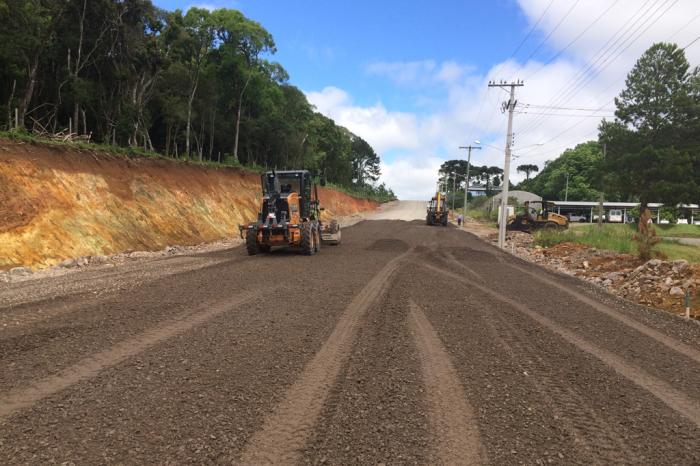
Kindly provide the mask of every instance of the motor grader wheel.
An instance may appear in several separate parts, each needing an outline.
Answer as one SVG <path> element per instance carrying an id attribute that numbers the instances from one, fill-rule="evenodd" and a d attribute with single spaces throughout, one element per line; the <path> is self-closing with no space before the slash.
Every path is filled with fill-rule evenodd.
<path id="1" fill-rule="evenodd" d="M 307 222 L 302 225 L 301 232 L 301 247 L 303 254 L 308 255 L 313 255 L 316 251 L 315 240 L 316 235 L 314 231 L 313 225 L 311 222 Z"/>
<path id="2" fill-rule="evenodd" d="M 320 226 L 317 226 L 314 230 L 314 246 L 315 252 L 320 252 L 321 246 L 321 241 Z"/>
<path id="3" fill-rule="evenodd" d="M 258 254 L 259 250 L 257 243 L 257 235 L 255 231 L 248 231 L 246 235 L 246 248 L 248 255 L 252 256 Z"/>
<path id="4" fill-rule="evenodd" d="M 559 225 L 555 222 L 549 221 L 544 225 L 544 229 L 552 231 L 559 229 Z"/>

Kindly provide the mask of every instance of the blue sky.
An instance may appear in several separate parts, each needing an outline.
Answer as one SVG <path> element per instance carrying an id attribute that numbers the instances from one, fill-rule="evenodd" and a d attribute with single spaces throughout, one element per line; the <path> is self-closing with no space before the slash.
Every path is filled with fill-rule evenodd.
<path id="1" fill-rule="evenodd" d="M 475 163 L 502 166 L 506 119 L 498 110 L 505 94 L 498 89 L 486 89 L 488 79 L 526 79 L 526 86 L 518 90 L 520 105 L 515 124 L 514 167 L 521 163 L 542 164 L 577 143 L 595 137 L 599 116 L 611 114 L 611 99 L 622 89 L 624 78 L 638 56 L 655 41 L 672 39 L 682 46 L 692 41 L 699 29 L 700 2 L 690 0 L 605 0 L 379 1 L 332 2 L 316 0 L 155 0 L 156 5 L 169 10 L 194 6 L 235 8 L 262 24 L 274 37 L 279 51 L 273 58 L 288 70 L 291 83 L 302 89 L 317 109 L 369 141 L 382 157 L 383 179 L 403 198 L 425 198 L 431 194 L 440 164 L 447 159 L 465 157 L 456 147 L 480 139 L 485 149 L 475 154 Z M 591 117 L 532 115 L 538 111 L 525 105 L 548 105 L 601 109 Z M 691 63 L 698 64 L 700 46 L 687 50 Z M 526 39 L 516 55 L 511 54 Z M 513 169 L 512 178 L 522 177 Z M 616 46 L 605 51 L 606 43 Z"/>
<path id="2" fill-rule="evenodd" d="M 349 2 L 334 2 L 315 0 L 285 1 L 207 0 L 199 2 L 190 0 L 155 0 L 158 6 L 171 10 L 177 8 L 185 10 L 193 5 L 239 9 L 248 17 L 261 23 L 274 36 L 278 50 L 274 57 L 289 71 L 291 83 L 305 90 L 312 90 L 332 85 L 346 90 L 354 96 L 359 105 L 369 105 L 380 99 L 395 110 L 410 110 L 416 107 L 413 100 L 390 82 L 378 76 L 368 76 L 365 69 L 374 62 L 406 62 L 430 59 L 438 62 L 451 60 L 471 65 L 484 72 L 493 64 L 494 56 L 507 58 L 521 38 L 528 25 L 515 0 L 504 0 L 473 2 L 449 0 L 434 3 L 426 1 L 380 1 L 357 0 Z"/>

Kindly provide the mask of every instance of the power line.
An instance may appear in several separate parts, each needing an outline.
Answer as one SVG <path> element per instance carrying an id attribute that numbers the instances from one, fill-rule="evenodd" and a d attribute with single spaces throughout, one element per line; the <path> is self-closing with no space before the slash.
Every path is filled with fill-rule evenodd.
<path id="1" fill-rule="evenodd" d="M 582 36 L 596 24 L 598 23 L 600 19 L 604 16 L 615 6 L 619 3 L 619 0 L 615 0 L 615 2 L 613 3 L 605 10 L 591 23 L 576 37 L 560 50 L 553 56 L 532 73 L 525 78 L 525 80 L 529 80 L 547 65 L 553 61 L 558 57 L 572 45 L 578 41 Z"/>
<path id="2" fill-rule="evenodd" d="M 525 103 L 521 103 L 522 106 L 528 108 L 533 108 L 553 110 L 558 110 L 581 111 L 596 111 L 596 109 L 592 108 L 562 107 L 542 105 L 533 104 Z M 603 111 L 616 111 L 612 108 L 610 109 L 606 109 Z"/>
<path id="3" fill-rule="evenodd" d="M 699 36 L 696 38 L 684 47 L 683 46 L 682 50 L 686 51 L 685 50 L 699 40 L 700 40 L 700 36 Z"/>
<path id="4" fill-rule="evenodd" d="M 579 117 L 584 118 L 588 117 L 603 118 L 614 118 L 616 115 L 607 115 L 593 114 L 587 115 L 573 114 L 551 113 L 538 113 L 532 114 L 526 111 L 516 111 L 515 114 L 522 114 L 535 115 L 543 117 Z"/>
<path id="5" fill-rule="evenodd" d="M 587 73 L 605 57 L 612 48 L 616 46 L 635 25 L 654 7 L 655 3 L 653 3 L 645 10 L 643 9 L 653 0 L 646 0 L 644 4 L 616 31 L 596 53 L 593 60 L 589 63 L 587 67 L 568 80 L 566 84 L 549 100 L 548 105 L 556 103 L 563 100 L 562 97 L 573 87 L 584 79 Z M 527 131 L 535 126 L 540 122 L 536 119 L 526 124 L 522 131 Z"/>
<path id="6" fill-rule="evenodd" d="M 672 35 L 667 41 L 672 42 L 675 37 L 687 27 L 697 19 L 700 17 L 700 13 L 698 13 L 687 22 Z"/>
<path id="7" fill-rule="evenodd" d="M 647 30 L 668 12 L 679 0 L 675 0 L 661 15 L 637 36 L 637 38 L 644 34 Z M 581 124 L 584 120 L 582 119 L 576 123 L 563 131 L 554 137 L 548 140 L 545 144 L 554 140 L 575 127 Z M 598 111 L 610 103 L 614 102 L 614 97 L 599 107 Z M 621 54 L 625 52 L 634 42 L 633 40 L 628 46 L 619 53 Z M 615 84 L 614 82 L 600 93 L 598 95 L 602 94 Z"/>
<path id="8" fill-rule="evenodd" d="M 610 55 L 605 59 L 601 68 L 589 76 L 583 78 L 581 82 L 576 84 L 565 92 L 561 95 L 556 100 L 562 101 L 573 98 L 583 87 L 600 74 L 636 42 L 644 33 L 661 19 L 679 0 L 674 0 L 670 5 L 666 6 L 670 0 L 666 0 L 635 29 L 629 37 L 628 37 L 614 49 L 612 53 L 617 52 L 615 56 Z M 537 118 L 527 128 L 528 131 L 542 120 Z M 648 25 L 647 24 L 664 6 L 666 9 Z M 645 24 L 646 26 L 641 32 L 637 33 Z M 590 65 L 586 71 L 592 67 Z M 625 47 L 620 50 L 624 45 Z"/>
<path id="9" fill-rule="evenodd" d="M 549 33 L 540 43 L 528 56 L 522 63 L 526 63 L 549 39 L 553 34 L 573 11 L 580 1 L 581 0 L 576 0 L 565 14 L 559 21 L 556 25 Z"/>
<path id="10" fill-rule="evenodd" d="M 522 40 L 506 61 L 502 63 L 499 67 L 492 75 L 497 75 L 501 70 L 507 61 L 508 61 L 514 57 L 523 45 L 536 29 L 539 24 L 545 16 L 553 4 L 555 0 L 550 0 L 550 2 Z M 481 97 L 481 104 L 475 121 L 479 121 L 482 113 L 489 87 L 486 87 Z M 474 124 L 472 124 L 471 133 L 470 141 L 474 139 Z M 489 124 L 493 117 L 493 112 L 489 119 Z"/>

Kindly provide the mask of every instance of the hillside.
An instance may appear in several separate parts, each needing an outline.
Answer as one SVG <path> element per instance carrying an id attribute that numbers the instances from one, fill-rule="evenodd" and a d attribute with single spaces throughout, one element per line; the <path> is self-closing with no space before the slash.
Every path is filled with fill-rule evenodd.
<path id="1" fill-rule="evenodd" d="M 206 167 L 153 158 L 131 158 L 96 152 L 0 140 L 0 270 L 22 265 L 37 268 L 51 266 L 67 258 L 91 255 L 105 255 L 134 250 L 157 250 L 173 244 L 188 245 L 217 240 L 238 234 L 238 225 L 255 218 L 260 195 L 259 174 L 239 169 Z M 320 197 L 328 215 L 341 216 L 373 209 L 377 203 L 358 199 L 330 189 L 320 188 Z"/>

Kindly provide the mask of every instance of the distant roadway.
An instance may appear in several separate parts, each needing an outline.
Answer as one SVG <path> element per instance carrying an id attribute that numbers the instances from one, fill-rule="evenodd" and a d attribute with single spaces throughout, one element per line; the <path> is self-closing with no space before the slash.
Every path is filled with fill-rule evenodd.
<path id="1" fill-rule="evenodd" d="M 456 228 L 424 225 L 424 201 L 394 203 L 365 221 L 343 230 L 343 243 L 310 257 L 283 250 L 250 258 L 242 248 L 135 262 L 109 269 L 96 269 L 44 280 L 0 285 L 0 463 L 5 464 L 211 464 L 666 464 L 700 464 L 700 325 L 618 300 L 571 277 L 561 276 L 520 260 Z"/>

